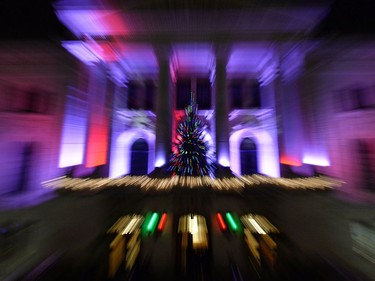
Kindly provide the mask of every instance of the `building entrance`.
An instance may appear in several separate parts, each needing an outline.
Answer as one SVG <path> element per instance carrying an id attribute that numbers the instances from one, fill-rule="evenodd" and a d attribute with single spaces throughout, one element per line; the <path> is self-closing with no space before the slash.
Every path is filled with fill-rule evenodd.
<path id="1" fill-rule="evenodd" d="M 146 175 L 148 170 L 148 156 L 149 150 L 147 142 L 143 139 L 137 139 L 133 144 L 131 148 L 131 159 L 130 174 L 133 175 Z"/>

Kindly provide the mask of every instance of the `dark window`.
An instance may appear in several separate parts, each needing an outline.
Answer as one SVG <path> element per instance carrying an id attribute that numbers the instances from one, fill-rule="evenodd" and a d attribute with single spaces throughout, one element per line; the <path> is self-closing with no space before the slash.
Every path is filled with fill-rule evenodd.
<path id="1" fill-rule="evenodd" d="M 29 110 L 30 104 L 28 92 L 20 90 L 21 89 L 14 89 L 13 95 L 14 93 L 14 95 L 12 103 L 12 108 L 14 111 L 21 112 L 28 112 Z"/>
<path id="2" fill-rule="evenodd" d="M 359 167 L 362 173 L 362 177 L 363 187 L 371 191 L 375 191 L 375 155 L 375 149 L 374 142 L 373 138 L 368 140 L 358 140 L 357 143 L 357 149 L 359 156 L 360 163 L 360 167 Z"/>
<path id="3" fill-rule="evenodd" d="M 375 91 L 374 87 L 368 87 L 366 88 L 360 88 L 353 90 L 355 92 L 353 93 L 356 97 L 357 96 L 359 107 L 360 108 L 371 108 L 375 107 Z"/>
<path id="4" fill-rule="evenodd" d="M 340 90 L 335 93 L 337 97 L 338 101 L 338 111 L 348 111 L 362 109 L 371 108 L 375 108 L 375 87 L 366 87 L 368 88 L 360 87 L 355 88 L 347 89 Z"/>
<path id="5" fill-rule="evenodd" d="M 21 112 L 32 113 L 46 114 L 50 109 L 50 99 L 54 97 L 54 95 L 39 89 L 31 88 L 33 89 L 20 89 L 11 85 L 0 85 L 0 89 L 2 97 L 0 103 L 0 110 Z"/>
<path id="6" fill-rule="evenodd" d="M 33 165 L 32 164 L 32 160 L 34 153 L 35 148 L 34 147 L 33 143 L 25 143 L 22 153 L 21 169 L 20 174 L 17 190 L 17 192 L 24 192 L 27 190 L 28 182 L 30 179 L 30 173 Z"/>
<path id="7" fill-rule="evenodd" d="M 252 108 L 259 108 L 261 107 L 260 94 L 260 90 L 259 83 L 254 83 L 251 88 L 251 94 L 250 92 L 251 97 L 251 101 L 250 106 Z"/>
<path id="8" fill-rule="evenodd" d="M 190 103 L 191 93 L 191 85 L 190 80 L 180 80 L 178 81 L 177 82 L 177 92 L 176 105 L 176 109 L 183 109 L 187 107 Z"/>
<path id="9" fill-rule="evenodd" d="M 24 103 L 22 103 L 24 107 L 20 107 L 21 111 L 23 111 L 33 113 L 40 113 L 42 114 L 47 113 L 48 108 L 46 96 L 47 96 L 46 93 L 38 91 L 39 90 L 29 90 L 20 95 L 25 99 Z"/>
<path id="10" fill-rule="evenodd" d="M 356 110 L 354 109 L 359 109 L 367 107 L 363 104 L 361 99 L 363 94 L 363 89 L 361 88 L 355 88 L 357 89 L 353 89 L 349 92 L 351 103 L 352 101 L 352 108 L 350 109 Z"/>
<path id="11" fill-rule="evenodd" d="M 230 95 L 232 99 L 232 109 L 240 109 L 242 106 L 242 84 L 239 82 L 233 82 L 230 87 Z"/>
<path id="12" fill-rule="evenodd" d="M 28 93 L 28 100 L 29 104 L 27 110 L 30 112 L 38 112 L 39 110 L 40 97 L 39 93 L 33 91 Z"/>
<path id="13" fill-rule="evenodd" d="M 13 106 L 14 92 L 14 86 L 8 84 L 2 83 L 0 85 L 0 110 L 4 111 L 8 111 L 13 110 Z"/>
<path id="14" fill-rule="evenodd" d="M 135 82 L 131 81 L 128 84 L 128 108 L 131 109 L 140 109 L 140 103 L 138 95 L 137 97 L 138 90 L 138 86 Z"/>
<path id="15" fill-rule="evenodd" d="M 370 87 L 366 92 L 364 99 L 366 102 L 366 103 L 370 105 L 370 107 L 375 108 L 375 84 L 374 86 Z"/>
<path id="16" fill-rule="evenodd" d="M 207 79 L 203 80 L 203 79 L 197 81 L 197 99 L 198 109 L 211 109 L 211 85 L 209 80 Z"/>
<path id="17" fill-rule="evenodd" d="M 111 109 L 113 107 L 114 97 L 115 87 L 116 87 L 114 82 L 112 80 L 108 79 L 106 89 L 106 99 L 105 97 L 106 108 Z"/>
<path id="18" fill-rule="evenodd" d="M 153 83 L 151 82 L 153 81 L 147 81 L 146 84 L 146 100 L 145 109 L 148 110 L 154 110 L 154 94 L 155 88 Z"/>
<path id="19" fill-rule="evenodd" d="M 333 97 L 333 101 L 334 107 L 336 112 L 341 112 L 343 111 L 342 98 L 341 96 L 342 92 L 343 91 L 336 90 L 335 92 L 334 90 Z"/>
<path id="20" fill-rule="evenodd" d="M 343 90 L 345 91 L 340 91 L 341 105 L 341 111 L 349 111 L 354 109 L 357 108 L 357 103 L 356 98 L 355 100 L 352 94 L 351 96 L 351 91 L 347 90 Z"/>
<path id="21" fill-rule="evenodd" d="M 240 149 L 241 173 L 243 175 L 249 175 L 258 173 L 257 156 L 257 150 L 255 142 L 251 139 L 250 138 L 246 138 L 241 142 Z"/>

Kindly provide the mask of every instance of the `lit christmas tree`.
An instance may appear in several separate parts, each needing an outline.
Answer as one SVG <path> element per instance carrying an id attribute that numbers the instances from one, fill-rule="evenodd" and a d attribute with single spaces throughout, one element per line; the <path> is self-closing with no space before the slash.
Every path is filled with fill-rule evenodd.
<path id="1" fill-rule="evenodd" d="M 204 175 L 214 176 L 214 166 L 212 163 L 212 157 L 209 152 L 209 144 L 204 140 L 206 132 L 206 126 L 201 120 L 197 114 L 198 110 L 198 106 L 192 96 L 191 98 L 191 102 L 185 110 L 185 119 L 178 124 L 177 133 L 177 142 L 173 144 L 174 146 L 174 151 L 170 163 L 169 170 L 173 172 L 173 174 L 183 176 L 206 176 Z"/>

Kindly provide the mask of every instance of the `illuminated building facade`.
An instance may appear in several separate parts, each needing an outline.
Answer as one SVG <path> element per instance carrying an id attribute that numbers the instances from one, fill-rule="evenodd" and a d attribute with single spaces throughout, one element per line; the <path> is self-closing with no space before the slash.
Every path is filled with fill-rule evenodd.
<path id="1" fill-rule="evenodd" d="M 219 7 L 209 1 L 193 1 L 188 8 L 164 0 L 155 4 L 133 1 L 81 1 L 61 0 L 54 5 L 58 19 L 75 37 L 71 40 L 63 40 L 60 47 L 32 43 L 32 48 L 22 48 L 16 45 L 13 52 L 8 43 L 2 47 L 1 86 L 3 123 L 1 129 L 3 164 L 7 168 L 2 170 L 0 175 L 8 187 L 0 189 L 1 194 L 22 190 L 33 190 L 42 181 L 68 173 L 77 176 L 98 176 L 119 177 L 129 174 L 146 174 L 165 164 L 171 155 L 176 125 L 183 115 L 183 108 L 188 104 L 191 92 L 195 95 L 199 108 L 199 115 L 208 125 L 207 138 L 219 164 L 228 167 L 237 175 L 259 173 L 274 177 L 284 176 L 291 172 L 300 175 L 312 175 L 319 173 L 343 179 L 346 183 L 342 190 L 358 199 L 373 200 L 375 161 L 373 121 L 375 56 L 371 50 L 373 41 L 356 44 L 349 40 L 336 41 L 325 38 L 317 38 L 310 36 L 329 10 L 328 1 L 313 1 L 308 5 L 283 5 L 235 2 Z"/>

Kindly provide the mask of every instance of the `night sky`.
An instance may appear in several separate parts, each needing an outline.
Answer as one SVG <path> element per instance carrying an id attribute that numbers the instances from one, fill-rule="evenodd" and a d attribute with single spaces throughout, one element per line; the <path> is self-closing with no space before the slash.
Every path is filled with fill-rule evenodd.
<path id="1" fill-rule="evenodd" d="M 315 35 L 319 36 L 335 34 L 336 35 L 375 35 L 375 1 L 371 0 L 337 0 L 332 2 L 331 8 L 327 16 L 316 29 Z"/>
<path id="2" fill-rule="evenodd" d="M 1 39 L 68 39 L 72 36 L 68 30 L 59 22 L 54 12 L 53 3 L 56 1 L 50 0 L 2 0 L 0 3 L 0 33 Z"/>
<path id="3" fill-rule="evenodd" d="M 59 22 L 54 12 L 53 4 L 57 0 L 2 0 L 0 3 L 0 39 L 55 39 L 59 40 L 66 39 L 72 39 L 73 35 Z M 315 30 L 314 35 L 318 37 L 332 34 L 337 35 L 345 35 L 358 34 L 375 35 L 375 1 L 371 0 L 335 0 L 332 4 L 329 12 L 327 16 Z"/>

